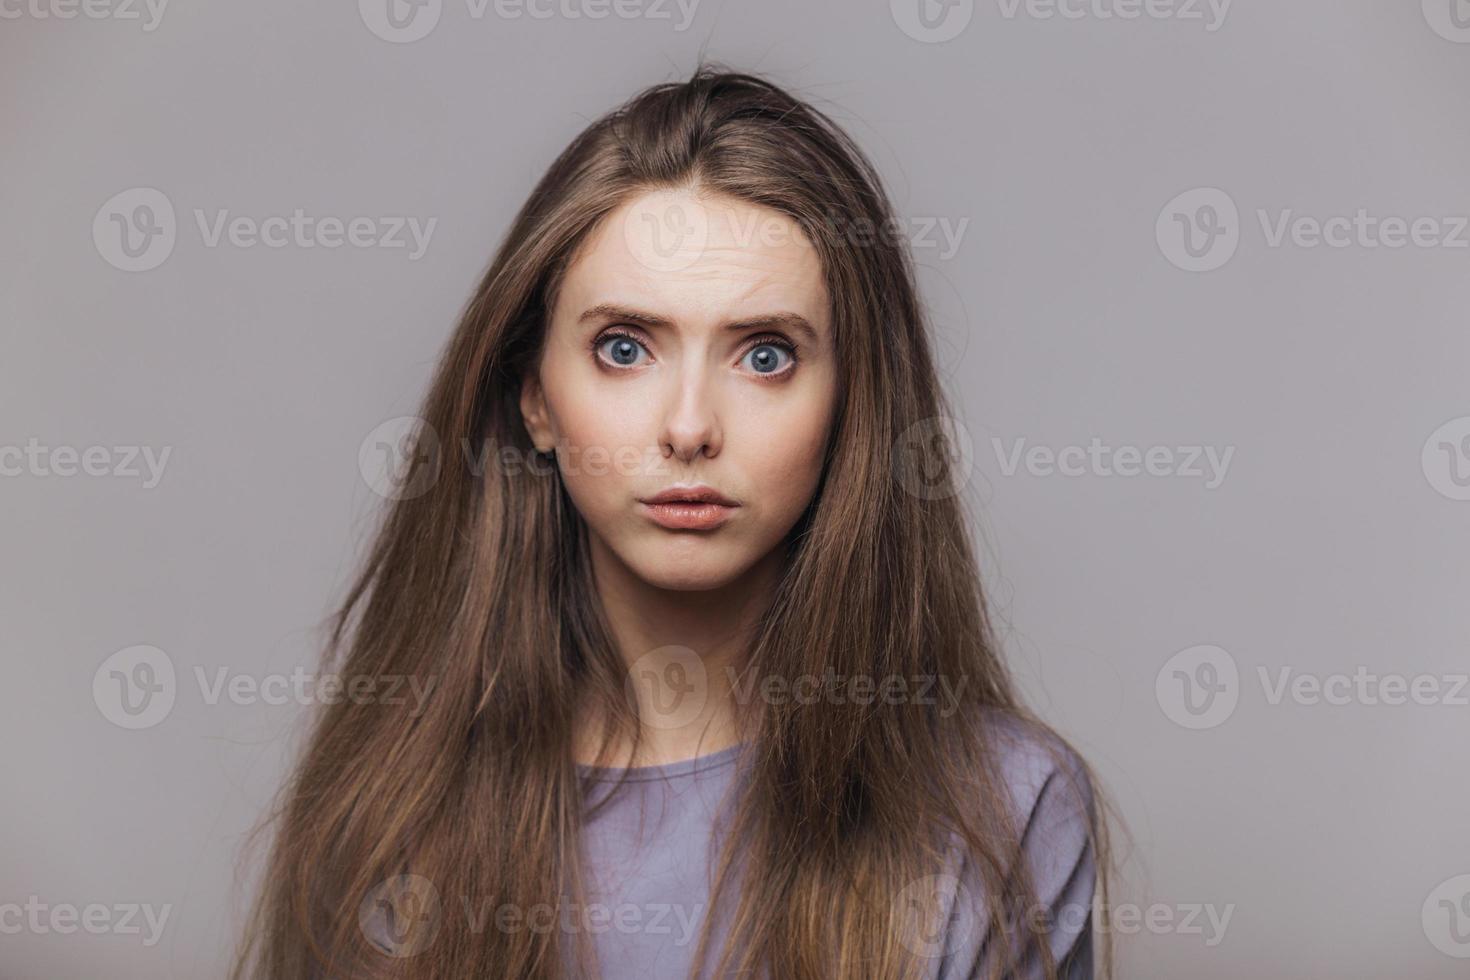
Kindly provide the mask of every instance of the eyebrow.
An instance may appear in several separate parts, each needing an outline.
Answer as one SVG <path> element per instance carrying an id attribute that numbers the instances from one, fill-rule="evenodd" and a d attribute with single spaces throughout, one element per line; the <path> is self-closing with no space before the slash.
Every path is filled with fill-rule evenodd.
<path id="1" fill-rule="evenodd" d="M 787 328 L 803 336 L 810 343 L 816 346 L 821 338 L 806 318 L 796 313 L 783 311 L 730 321 L 723 324 L 722 328 L 731 331 L 743 331 L 759 329 Z M 596 320 L 618 320 L 632 322 L 651 327 L 671 327 L 675 324 L 671 319 L 642 311 L 607 303 L 601 303 L 588 308 L 578 318 L 578 324 Z"/>

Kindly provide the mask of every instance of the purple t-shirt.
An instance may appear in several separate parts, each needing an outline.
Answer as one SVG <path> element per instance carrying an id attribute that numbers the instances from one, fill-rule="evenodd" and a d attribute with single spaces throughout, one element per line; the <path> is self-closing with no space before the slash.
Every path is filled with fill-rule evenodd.
<path id="1" fill-rule="evenodd" d="M 618 796 L 585 819 L 583 837 L 587 904 L 545 926 L 589 933 L 602 980 L 679 980 L 688 978 L 706 913 L 719 841 L 713 837 L 727 815 L 742 768 L 742 744 L 671 764 L 629 768 Z M 1055 744 L 1066 765 L 1061 768 L 1039 738 L 1012 721 L 1003 719 L 992 730 L 1006 780 L 1037 898 L 1049 911 L 1047 936 L 1062 980 L 1089 980 L 1093 975 L 1091 906 L 1095 882 L 1094 856 L 1086 832 L 1093 794 L 1072 753 Z M 988 923 L 980 876 L 956 838 L 952 836 L 943 871 L 916 880 L 897 897 L 900 904 L 912 899 L 912 909 L 940 907 L 944 929 L 923 929 L 923 915 L 915 911 L 902 937 L 910 949 L 928 962 L 927 980 L 956 980 L 986 976 Z M 613 789 L 621 769 L 577 766 L 590 808 Z M 364 917 L 363 927 L 369 938 L 395 956 L 392 927 L 375 912 Z M 722 917 L 713 927 L 711 948 L 700 977 L 709 978 L 729 929 Z M 1042 977 L 1038 957 L 1014 978 L 1025 980 Z M 728 916 L 739 898 L 732 892 L 721 905 L 721 916 Z M 561 945 L 569 961 L 576 936 L 567 935 Z"/>
<path id="2" fill-rule="evenodd" d="M 584 914 L 569 921 L 590 934 L 603 980 L 679 980 L 688 977 L 709 901 L 709 886 L 718 854 L 713 834 L 718 819 L 728 812 L 744 746 L 736 745 L 702 756 L 665 765 L 630 768 L 619 796 L 585 822 L 584 841 L 588 895 Z M 1092 793 L 1071 753 L 1063 752 L 1068 768 L 1060 770 L 1037 736 L 1024 735 L 1020 726 L 1007 721 L 997 727 L 1002 766 L 1024 834 L 1022 840 L 1037 897 L 1050 911 L 1052 953 L 1063 980 L 1091 980 L 1093 969 L 1090 913 L 1095 881 L 1093 854 L 1086 833 Z M 905 942 L 930 964 L 928 980 L 952 980 L 984 976 L 987 921 L 980 876 L 953 837 L 944 871 L 916 881 L 898 897 L 941 901 L 947 926 L 939 932 L 907 931 Z M 621 770 L 578 765 L 590 803 L 602 798 L 613 786 Z M 729 923 L 717 922 L 704 970 L 714 970 Z M 1042 975 L 1038 958 L 1019 978 L 1025 980 Z M 721 903 L 721 915 L 728 915 L 739 896 L 733 893 Z"/>

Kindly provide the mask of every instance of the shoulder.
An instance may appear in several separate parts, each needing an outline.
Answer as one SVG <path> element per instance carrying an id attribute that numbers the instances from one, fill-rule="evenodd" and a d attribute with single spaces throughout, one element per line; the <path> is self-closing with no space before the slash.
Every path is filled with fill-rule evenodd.
<path id="1" fill-rule="evenodd" d="M 980 720 L 992 779 L 1009 796 L 1009 812 L 1020 857 L 1025 863 L 1035 897 L 1028 914 L 1042 926 L 1061 978 L 1092 977 L 1091 910 L 1096 879 L 1093 838 L 1094 791 L 1081 756 L 1047 725 L 993 710 Z M 955 917 L 949 926 L 956 933 L 937 975 L 945 980 L 975 975 L 990 944 L 983 941 L 987 923 L 985 887 L 969 855 L 955 854 L 958 873 Z M 1041 977 L 1039 962 L 1031 961 L 1016 977 Z"/>
<path id="2" fill-rule="evenodd" d="M 1027 833 L 1042 831 L 1049 833 L 1085 828 L 1091 821 L 1094 805 L 1094 789 L 1081 756 L 1053 730 L 1044 725 L 1009 714 L 992 711 L 983 716 L 980 723 L 984 736 L 984 743 L 993 754 L 995 771 L 1009 794 L 1013 816 Z"/>

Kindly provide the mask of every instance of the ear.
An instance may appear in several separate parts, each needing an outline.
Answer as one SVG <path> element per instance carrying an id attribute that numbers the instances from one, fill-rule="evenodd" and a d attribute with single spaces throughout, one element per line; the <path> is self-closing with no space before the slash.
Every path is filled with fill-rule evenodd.
<path id="1" fill-rule="evenodd" d="M 532 443 L 538 452 L 552 452 L 555 442 L 554 435 L 549 422 L 549 414 L 546 408 L 544 393 L 537 374 L 533 370 L 522 377 L 520 385 L 519 400 L 522 419 Z"/>

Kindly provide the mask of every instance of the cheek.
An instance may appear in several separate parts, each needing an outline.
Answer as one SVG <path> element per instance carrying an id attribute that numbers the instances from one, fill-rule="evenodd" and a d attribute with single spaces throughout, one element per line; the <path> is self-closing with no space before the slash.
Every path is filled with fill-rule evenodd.
<path id="1" fill-rule="evenodd" d="M 610 510 L 625 496 L 627 488 L 636 481 L 641 468 L 647 465 L 648 452 L 643 445 L 637 418 L 629 412 L 612 410 L 605 404 L 595 405 L 578 404 L 562 409 L 556 421 L 560 443 L 559 450 L 562 479 L 578 508 L 590 516 Z"/>
<path id="2" fill-rule="evenodd" d="M 584 467 L 583 477 L 599 475 L 612 468 L 611 459 L 620 458 L 619 471 L 629 473 L 628 458 L 637 458 L 648 451 L 651 438 L 649 427 L 651 407 L 649 393 L 638 386 L 611 381 L 590 363 L 585 363 L 578 353 L 569 349 L 562 352 L 547 372 L 548 398 L 553 424 L 562 443 L 578 455 L 608 463 L 600 469 L 594 466 Z"/>
<path id="3" fill-rule="evenodd" d="M 782 410 L 764 418 L 755 414 L 747 415 L 740 429 L 740 464 L 761 501 L 763 520 L 771 523 L 771 530 L 783 533 L 786 528 L 777 526 L 793 523 L 810 501 L 819 479 L 828 435 L 823 403 L 815 401 L 796 410 Z"/>
<path id="4" fill-rule="evenodd" d="M 594 391 L 589 388 L 562 401 L 555 423 L 562 442 L 571 450 L 582 456 L 607 460 L 619 455 L 623 456 L 642 451 L 647 440 L 642 415 L 637 406 L 618 403 L 615 399 L 593 398 Z"/>

